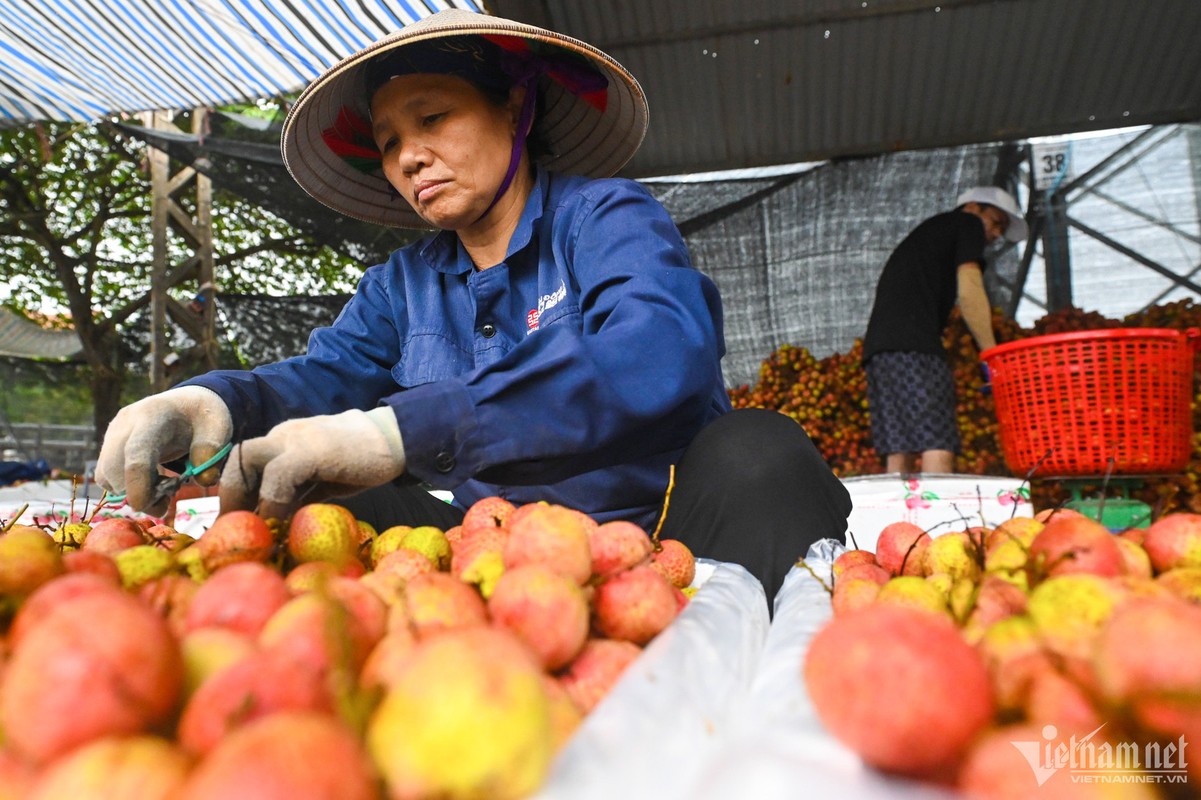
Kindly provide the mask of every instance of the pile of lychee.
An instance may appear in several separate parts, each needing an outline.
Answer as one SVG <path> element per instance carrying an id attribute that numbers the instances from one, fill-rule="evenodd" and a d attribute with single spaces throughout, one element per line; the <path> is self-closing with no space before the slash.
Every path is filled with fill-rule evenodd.
<path id="1" fill-rule="evenodd" d="M 69 522 L 52 531 L 10 523 L 0 536 L 0 798 L 53 798 L 368 800 L 375 798 L 514 798 L 528 796 L 542 785 L 557 752 L 651 639 L 670 624 L 689 601 L 696 572 L 692 554 L 677 540 L 659 540 L 630 522 L 599 523 L 577 510 L 542 502 L 518 506 L 494 496 L 477 502 L 454 529 L 398 526 L 377 532 L 334 504 L 309 504 L 282 523 L 239 510 L 224 514 L 195 539 L 161 524 L 125 518 Z"/>
<path id="2" fill-rule="evenodd" d="M 910 522 L 896 522 L 882 529 L 875 552 L 849 549 L 833 562 L 832 617 L 811 640 L 802 664 L 802 676 L 818 716 L 830 733 L 860 755 L 866 764 L 887 774 L 954 787 L 974 798 L 1196 797 L 1201 785 L 1201 515 L 1183 512 L 1162 516 L 1146 528 L 1115 533 L 1079 512 L 1062 509 L 932 537 Z"/>

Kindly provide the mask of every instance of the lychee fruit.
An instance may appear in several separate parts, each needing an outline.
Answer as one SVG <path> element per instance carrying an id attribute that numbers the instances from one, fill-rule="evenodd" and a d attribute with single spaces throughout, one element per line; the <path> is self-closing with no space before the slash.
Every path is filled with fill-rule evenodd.
<path id="1" fill-rule="evenodd" d="M 406 584 L 404 592 L 404 606 L 411 626 L 419 638 L 427 638 L 433 634 L 449 630 L 485 625 L 488 621 L 487 609 L 483 599 L 474 587 L 443 572 L 432 572 L 416 576 Z"/>
<path id="2" fill-rule="evenodd" d="M 101 736 L 138 733 L 165 721 L 174 709 L 182 685 L 183 671 L 179 648 L 163 619 L 131 594 L 115 590 L 89 592 L 84 615 L 71 602 L 56 606 L 25 632 L 5 668 L 4 690 L 0 695 L 0 723 L 8 743 L 32 760 L 43 763 L 74 747 Z"/>
<path id="3" fill-rule="evenodd" d="M 641 654 L 642 648 L 626 640 L 590 638 L 577 656 L 559 676 L 559 681 L 582 714 L 588 714 L 610 693 L 626 670 Z"/>
<path id="4" fill-rule="evenodd" d="M 975 737 L 992 723 L 995 708 L 990 680 L 983 661 L 948 618 L 912 608 L 876 604 L 831 619 L 811 640 L 802 665 L 803 678 L 817 714 L 828 731 L 881 771 L 914 777 L 953 781 L 956 768 Z M 931 692 L 937 692 L 937 702 L 932 701 Z"/>
<path id="5" fill-rule="evenodd" d="M 35 528 L 21 527 L 0 535 L 0 605 L 6 597 L 14 606 L 38 588 L 64 572 L 63 558 L 59 547 L 48 533 Z"/>
<path id="6" fill-rule="evenodd" d="M 532 563 L 541 563 L 583 585 L 588 581 L 592 573 L 592 560 L 589 548 L 589 534 L 584 515 L 574 509 L 545 503 L 526 505 L 514 512 L 509 524 L 509 534 L 504 542 L 503 559 L 505 568 L 509 569 Z"/>
<path id="7" fill-rule="evenodd" d="M 253 512 L 245 510 L 235 510 L 221 514 L 196 542 L 193 546 L 197 551 L 205 570 L 210 573 L 227 565 L 244 561 L 265 562 L 274 554 L 275 536 L 266 521 Z"/>
<path id="8" fill-rule="evenodd" d="M 616 520 L 596 526 L 589 535 L 589 546 L 592 558 L 592 571 L 595 576 L 604 577 L 639 564 L 648 559 L 652 555 L 654 548 L 652 540 L 640 526 L 628 521 Z"/>
<path id="9" fill-rule="evenodd" d="M 665 576 L 671 584 L 679 588 L 684 588 L 690 586 L 695 578 L 696 565 L 694 556 L 690 549 L 681 541 L 673 539 L 665 539 L 658 541 L 651 558 L 651 567 Z"/>
<path id="10" fill-rule="evenodd" d="M 908 522 L 900 521 L 889 524 L 882 529 L 876 542 L 876 561 L 893 576 L 922 574 L 925 551 L 932 541 L 929 535 L 918 526 Z"/>
<path id="11" fill-rule="evenodd" d="M 356 559 L 359 536 L 358 522 L 349 510 L 341 506 L 324 503 L 310 503 L 299 508 L 292 517 L 288 525 L 287 542 L 288 552 L 295 561 L 302 562 L 323 560 L 342 566 Z"/>
<path id="12" fill-rule="evenodd" d="M 84 550 L 91 550 L 108 554 L 113 554 L 126 548 L 146 543 L 145 530 L 131 519 L 123 517 L 105 517 L 92 523 L 91 527 L 80 546 Z"/>
<path id="13" fill-rule="evenodd" d="M 629 641 L 643 646 L 669 625 L 680 612 L 672 585 L 662 574 L 649 565 L 643 565 L 618 573 L 605 580 L 597 587 L 593 603 L 595 623 L 599 631 L 609 638 Z"/>
<path id="14" fill-rule="evenodd" d="M 370 720 L 366 736 L 368 748 L 394 797 L 461 797 L 520 798 L 532 794 L 545 780 L 554 751 L 548 698 L 542 684 L 542 670 L 527 649 L 511 633 L 499 628 L 483 626 L 446 632 L 419 642 L 391 677 L 389 687 Z"/>
<path id="15" fill-rule="evenodd" d="M 230 798 L 252 798 L 266 800 L 379 800 L 378 780 L 364 748 L 351 730 L 332 714 L 300 711 L 282 711 L 247 723 L 229 734 L 198 764 L 177 800 L 226 800 Z"/>
<path id="16" fill-rule="evenodd" d="M 250 561 L 227 565 L 219 570 L 200 586 L 192 597 L 186 617 L 186 627 L 189 631 L 211 626 L 224 627 L 256 637 L 274 613 L 291 599 L 292 595 L 283 577 L 275 570 L 262 563 Z"/>
<path id="17" fill-rule="evenodd" d="M 129 736 L 109 736 L 87 743 L 55 760 L 40 774 L 26 800 L 58 800 L 62 798 L 111 798 L 132 797 L 162 800 L 174 797 L 185 781 L 192 767 L 192 760 L 175 744 L 158 736 L 140 734 Z"/>
<path id="18" fill-rule="evenodd" d="M 505 571 L 498 580 L 487 604 L 492 620 L 516 634 L 536 655 L 545 669 L 554 671 L 570 662 L 579 652 L 587 639 L 589 630 L 589 607 L 579 586 L 573 581 L 539 564 L 531 564 Z"/>

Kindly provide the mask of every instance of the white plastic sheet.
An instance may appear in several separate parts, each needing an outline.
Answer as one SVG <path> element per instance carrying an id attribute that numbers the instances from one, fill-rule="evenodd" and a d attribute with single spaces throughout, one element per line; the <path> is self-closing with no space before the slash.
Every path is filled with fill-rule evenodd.
<path id="1" fill-rule="evenodd" d="M 0 521 L 28 525 L 54 527 L 70 517 L 78 518 L 93 511 L 103 494 L 102 490 L 94 484 L 73 483 L 69 480 L 56 479 L 44 481 L 29 481 L 0 488 Z M 122 504 L 118 507 L 105 506 L 96 519 L 110 516 L 137 516 L 133 510 Z"/>
<path id="2" fill-rule="evenodd" d="M 730 736 L 717 757 L 709 762 L 689 796 L 694 800 L 718 800 L 746 797 L 758 800 L 794 800 L 798 797 L 836 797 L 840 800 L 932 800 L 955 795 L 923 784 L 889 778 L 864 766 L 861 759 L 827 733 L 816 714 L 802 679 L 802 664 L 810 640 L 832 615 L 829 595 L 822 584 L 831 585 L 831 563 L 844 548 L 839 542 L 827 540 L 815 544 L 804 561 L 809 568 L 795 567 L 790 571 L 774 601 L 774 616 L 759 664 L 744 704 L 729 725 Z"/>
<path id="3" fill-rule="evenodd" d="M 865 767 L 860 759 L 826 732 L 817 717 L 801 677 L 801 664 L 810 639 L 831 616 L 830 599 L 818 578 L 829 586 L 832 560 L 844 547 L 841 542 L 826 540 L 815 545 L 805 561 L 818 577 L 801 567 L 792 568 L 774 602 L 774 616 L 769 620 L 762 587 L 741 566 L 702 561 L 702 569 L 711 572 L 691 604 L 669 629 L 654 640 L 582 726 L 560 755 L 538 800 L 742 800 L 794 800 L 799 797 L 836 797 L 851 800 L 943 800 L 956 795 L 927 785 L 888 778 Z"/>
<path id="4" fill-rule="evenodd" d="M 763 586 L 740 565 L 698 560 L 698 592 L 676 621 L 648 645 L 601 704 L 590 714 L 556 760 L 546 785 L 536 797 L 546 800 L 633 800 L 640 798 L 683 798 L 691 795 L 705 764 L 718 757 L 727 740 L 726 729 L 745 700 L 762 654 L 770 622 Z"/>
<path id="5" fill-rule="evenodd" d="M 219 513 L 220 501 L 217 496 L 184 499 L 177 502 L 173 526 L 178 532 L 187 534 L 198 539 L 215 521 Z"/>

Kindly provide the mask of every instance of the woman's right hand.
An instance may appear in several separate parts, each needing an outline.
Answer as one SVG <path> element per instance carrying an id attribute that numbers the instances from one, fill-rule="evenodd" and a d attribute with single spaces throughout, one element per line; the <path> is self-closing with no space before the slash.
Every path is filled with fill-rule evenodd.
<path id="1" fill-rule="evenodd" d="M 140 511 L 162 513 L 171 498 L 163 498 L 152 508 L 160 464 L 187 455 L 192 463 L 200 465 L 212 458 L 232 437 L 233 429 L 231 413 L 219 396 L 211 390 L 197 386 L 184 386 L 142 399 L 119 410 L 107 429 L 97 462 L 96 481 L 108 492 L 125 495 L 130 506 Z M 197 483 L 212 485 L 219 479 L 220 469 L 215 466 L 196 476 Z"/>

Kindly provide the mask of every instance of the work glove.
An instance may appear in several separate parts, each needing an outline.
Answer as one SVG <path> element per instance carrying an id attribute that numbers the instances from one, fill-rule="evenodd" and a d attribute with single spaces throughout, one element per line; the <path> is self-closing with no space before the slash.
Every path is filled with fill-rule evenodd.
<path id="1" fill-rule="evenodd" d="M 186 456 L 196 465 L 201 465 L 213 458 L 231 439 L 233 428 L 231 415 L 226 405 L 214 391 L 198 386 L 186 386 L 172 389 L 140 400 L 121 409 L 109 425 L 98 457 L 95 481 L 111 495 L 125 495 L 128 504 L 139 511 L 160 515 L 166 511 L 171 497 L 156 498 L 155 486 L 160 476 L 159 465 Z M 205 486 L 215 484 L 219 476 L 219 466 L 214 466 L 196 475 L 195 480 Z"/>
<path id="2" fill-rule="evenodd" d="M 394 412 L 389 407 L 381 407 L 368 412 L 358 410 L 286 421 L 275 426 L 265 436 L 244 441 L 232 450 L 222 474 L 219 493 L 222 511 L 241 509 L 255 510 L 261 517 L 285 519 L 301 505 L 347 495 L 389 482 L 403 473 L 405 468 L 404 450 Z"/>

